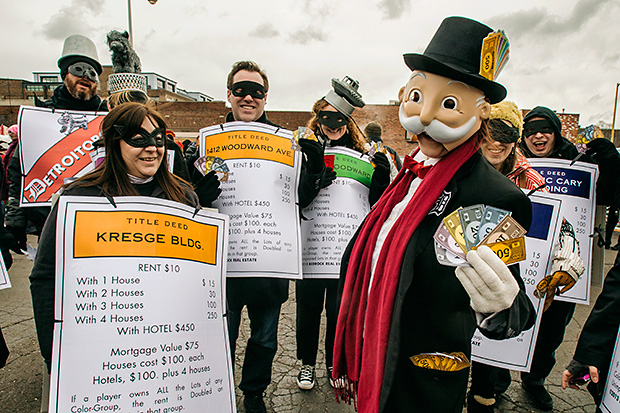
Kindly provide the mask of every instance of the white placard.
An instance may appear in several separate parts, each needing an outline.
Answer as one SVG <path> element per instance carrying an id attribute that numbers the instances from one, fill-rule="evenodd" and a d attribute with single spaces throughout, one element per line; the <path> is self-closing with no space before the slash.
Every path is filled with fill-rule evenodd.
<path id="1" fill-rule="evenodd" d="M 250 277 L 254 276 L 298 279 L 302 277 L 301 250 L 301 233 L 297 191 L 300 173 L 301 155 L 291 131 L 256 122 L 231 122 L 200 129 L 200 156 L 206 156 L 207 173 L 210 165 L 218 164 L 218 171 L 227 168 L 228 172 L 221 184 L 222 193 L 213 203 L 213 207 L 230 216 L 228 267 L 227 277 Z"/>
<path id="2" fill-rule="evenodd" d="M 605 388 L 600 407 L 603 412 L 614 413 L 620 413 L 620 331 L 617 338 L 611 363 L 608 370 L 607 380 L 605 384 Z"/>
<path id="3" fill-rule="evenodd" d="M 20 199 L 20 206 L 24 207 L 33 206 L 51 206 L 52 195 L 58 192 L 67 179 L 82 176 L 93 169 L 90 154 L 94 149 L 93 143 L 100 139 L 100 125 L 106 113 L 85 112 L 59 109 L 55 110 L 25 106 L 21 106 L 18 119 L 19 131 L 19 152 L 22 171 L 22 191 Z"/>
<path id="4" fill-rule="evenodd" d="M 11 284 L 8 272 L 4 263 L 4 261 L 0 256 L 0 290 L 3 289 L 11 288 Z"/>
<path id="5" fill-rule="evenodd" d="M 566 218 L 573 227 L 580 247 L 580 254 L 585 265 L 585 270 L 573 288 L 554 299 L 556 300 L 589 305 L 591 270 L 591 257 L 594 239 L 590 237 L 594 229 L 595 209 L 595 188 L 598 175 L 598 165 L 581 162 L 577 162 L 572 165 L 570 160 L 543 158 L 530 158 L 528 160 L 533 168 L 541 174 L 545 180 L 549 192 L 562 201 L 558 225 L 561 225 L 562 218 Z"/>
<path id="6" fill-rule="evenodd" d="M 325 148 L 325 163 L 337 173 L 337 177 L 329 187 L 322 188 L 311 204 L 301 211 L 306 220 L 302 221 L 302 244 L 303 274 L 304 278 L 338 278 L 339 274 L 342 255 L 349 241 L 370 209 L 368 197 L 371 178 L 374 170 L 367 155 L 361 156 L 359 152 L 350 148 Z"/>
<path id="7" fill-rule="evenodd" d="M 225 275 L 228 219 L 225 215 L 203 210 L 194 215 L 195 209 L 175 202 L 149 197 L 117 197 L 114 206 L 103 197 L 66 197 L 59 198 L 56 249 L 56 294 L 54 344 L 52 358 L 50 412 L 194 412 L 203 411 L 234 412 L 236 408 L 231 358 L 226 322 L 223 316 L 225 305 Z"/>
<path id="8" fill-rule="evenodd" d="M 559 226 L 557 224 L 561 207 L 561 201 L 548 194 L 538 192 L 530 196 L 532 203 L 532 223 L 526 237 L 526 251 L 527 259 L 519 263 L 521 276 L 524 282 L 527 295 L 536 310 L 536 321 L 533 327 L 515 337 L 504 340 L 492 340 L 487 338 L 477 329 L 472 339 L 472 360 L 497 367 L 513 370 L 529 372 L 532 360 L 544 302 L 533 295 L 537 285 L 549 272 L 551 265 L 551 253 L 553 242 L 557 239 Z"/>

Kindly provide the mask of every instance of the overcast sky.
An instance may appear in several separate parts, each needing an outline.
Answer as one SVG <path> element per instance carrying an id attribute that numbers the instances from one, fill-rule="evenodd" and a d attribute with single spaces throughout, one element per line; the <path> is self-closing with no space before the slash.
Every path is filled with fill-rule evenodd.
<path id="1" fill-rule="evenodd" d="M 422 52 L 444 17 L 458 15 L 476 19 L 496 29 L 504 29 L 511 43 L 511 58 L 498 80 L 508 89 L 508 98 L 522 108 L 544 105 L 560 112 L 581 113 L 581 127 L 601 121 L 611 124 L 616 83 L 620 81 L 620 2 L 616 0 L 532 0 L 509 1 L 417 0 L 234 0 L 230 1 L 182 0 L 159 0 L 155 6 L 144 0 L 132 0 L 134 42 L 145 72 L 155 72 L 177 81 L 182 89 L 203 92 L 221 101 L 226 97 L 226 76 L 235 60 L 254 60 L 264 67 L 271 79 L 267 110 L 310 110 L 313 103 L 330 89 L 330 78 L 348 75 L 360 81 L 360 91 L 367 103 L 382 104 L 396 98 L 398 90 L 406 81 L 410 73 L 402 58 L 403 53 Z M 3 17 L 0 27 L 1 77 L 32 80 L 32 71 L 55 71 L 64 38 L 75 33 L 87 35 L 96 43 L 101 63 L 112 64 L 104 37 L 110 29 L 127 30 L 127 0 L 1 0 Z"/>

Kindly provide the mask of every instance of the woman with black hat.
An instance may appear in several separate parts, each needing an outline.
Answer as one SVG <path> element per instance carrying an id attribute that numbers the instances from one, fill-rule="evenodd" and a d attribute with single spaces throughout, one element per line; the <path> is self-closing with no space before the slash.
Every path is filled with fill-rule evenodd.
<path id="1" fill-rule="evenodd" d="M 325 359 L 329 381 L 333 386 L 332 375 L 332 357 L 337 315 L 337 299 L 338 279 L 316 278 L 296 281 L 297 320 L 296 326 L 297 358 L 302 361 L 302 366 L 297 376 L 297 384 L 301 390 L 311 390 L 315 384 L 315 367 L 318 349 L 321 314 L 324 306 L 326 314 Z M 367 153 L 370 147 L 351 116 L 355 108 L 365 106 L 362 98 L 358 91 L 359 86 L 358 82 L 346 76 L 343 80 L 332 79 L 333 90 L 329 91 L 326 96 L 315 102 L 312 109 L 312 116 L 307 127 L 305 137 L 311 139 L 319 139 L 326 147 L 342 147 L 352 149 L 362 154 Z M 390 182 L 390 166 L 387 156 L 382 153 L 376 153 L 373 158 L 375 168 L 371 178 L 369 198 L 370 205 L 374 204 Z M 322 179 L 322 187 L 329 186 L 336 177 L 336 173 L 330 168 Z"/>

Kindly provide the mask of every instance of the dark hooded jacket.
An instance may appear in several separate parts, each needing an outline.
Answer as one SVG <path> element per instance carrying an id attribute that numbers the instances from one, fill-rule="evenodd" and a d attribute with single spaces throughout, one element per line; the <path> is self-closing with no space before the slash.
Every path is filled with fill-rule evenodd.
<path id="1" fill-rule="evenodd" d="M 524 118 L 524 124 L 534 118 L 540 117 L 548 120 L 551 124 L 554 132 L 555 140 L 555 144 L 552 153 L 545 157 L 547 158 L 566 159 L 571 160 L 578 156 L 579 152 L 573 143 L 562 136 L 562 125 L 559 117 L 550 109 L 542 106 L 538 106 L 528 112 Z M 527 146 L 524 139 L 522 139 L 519 144 L 519 148 L 526 158 L 536 158 L 537 156 L 532 153 Z M 588 156 L 587 160 L 581 157 L 580 160 L 588 162 L 592 162 Z"/>

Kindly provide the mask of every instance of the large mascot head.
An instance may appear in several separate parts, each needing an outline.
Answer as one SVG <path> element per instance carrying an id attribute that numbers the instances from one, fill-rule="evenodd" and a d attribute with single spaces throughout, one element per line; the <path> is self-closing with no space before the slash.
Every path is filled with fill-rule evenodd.
<path id="1" fill-rule="evenodd" d="M 449 17 L 444 20 L 423 54 L 410 53 L 404 55 L 405 64 L 413 71 L 407 83 L 399 92 L 400 107 L 399 116 L 402 126 L 410 133 L 417 135 L 420 149 L 427 157 L 440 158 L 472 137 L 480 129 L 482 122 L 488 119 L 490 114 L 490 104 L 499 102 L 505 98 L 507 91 L 502 85 L 494 81 L 508 58 L 508 42 L 503 32 L 495 32 L 487 26 L 476 21 L 461 17 Z"/>

